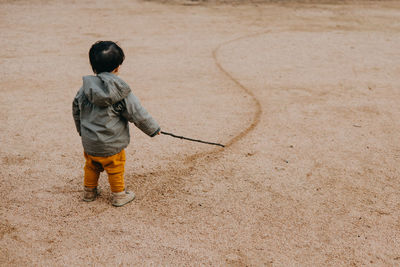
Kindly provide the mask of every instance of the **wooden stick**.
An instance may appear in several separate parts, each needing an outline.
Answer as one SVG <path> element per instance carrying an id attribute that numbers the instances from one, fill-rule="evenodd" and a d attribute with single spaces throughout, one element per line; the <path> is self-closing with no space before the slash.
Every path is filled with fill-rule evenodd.
<path id="1" fill-rule="evenodd" d="M 182 139 L 191 141 L 196 142 L 207 144 L 214 145 L 218 146 L 225 147 L 224 145 L 217 143 L 209 142 L 196 139 L 189 138 L 181 136 L 178 136 L 174 134 L 162 131 L 161 130 L 161 134 L 172 136 L 172 137 Z"/>

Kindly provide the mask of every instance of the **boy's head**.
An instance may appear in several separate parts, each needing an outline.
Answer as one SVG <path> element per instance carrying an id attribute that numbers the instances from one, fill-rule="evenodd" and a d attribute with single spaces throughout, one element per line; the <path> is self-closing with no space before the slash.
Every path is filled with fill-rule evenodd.
<path id="1" fill-rule="evenodd" d="M 93 69 L 94 73 L 98 74 L 104 72 L 112 72 L 122 64 L 124 60 L 125 56 L 123 51 L 115 42 L 109 41 L 98 41 L 94 44 L 93 44 L 89 51 L 89 57 L 92 69 Z"/>

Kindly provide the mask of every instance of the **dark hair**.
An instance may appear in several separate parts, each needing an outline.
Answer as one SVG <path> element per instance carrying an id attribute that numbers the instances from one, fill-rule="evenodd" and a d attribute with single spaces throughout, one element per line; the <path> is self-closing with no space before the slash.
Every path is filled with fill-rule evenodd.
<path id="1" fill-rule="evenodd" d="M 123 51 L 115 42 L 109 41 L 98 41 L 94 44 L 93 44 L 89 51 L 89 57 L 91 66 L 93 70 L 96 74 L 104 72 L 111 72 L 123 63 L 125 56 Z"/>

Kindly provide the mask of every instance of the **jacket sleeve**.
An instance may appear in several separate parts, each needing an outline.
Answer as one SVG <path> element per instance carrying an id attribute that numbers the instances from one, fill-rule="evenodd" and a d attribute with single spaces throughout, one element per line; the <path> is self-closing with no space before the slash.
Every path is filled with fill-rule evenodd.
<path id="1" fill-rule="evenodd" d="M 136 127 L 137 127 L 142 131 L 149 136 L 153 137 L 153 136 L 157 135 L 160 130 L 160 128 L 158 124 L 145 109 L 141 106 L 140 102 L 137 97 L 136 97 L 130 92 L 127 97 L 123 100 L 125 107 L 124 111 L 122 112 L 122 116 L 130 122 L 134 123 Z"/>
<path id="2" fill-rule="evenodd" d="M 81 135 L 80 118 L 80 111 L 79 107 L 78 98 L 80 92 L 79 91 L 77 95 L 74 99 L 72 105 L 72 112 L 76 128 L 76 129 L 80 136 Z"/>

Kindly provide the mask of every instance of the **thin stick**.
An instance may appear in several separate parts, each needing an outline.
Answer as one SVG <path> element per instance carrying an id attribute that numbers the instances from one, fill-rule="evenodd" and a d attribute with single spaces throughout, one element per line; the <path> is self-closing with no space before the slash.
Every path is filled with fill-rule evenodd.
<path id="1" fill-rule="evenodd" d="M 178 136 L 174 134 L 162 131 L 161 130 L 161 134 L 172 136 L 172 137 L 186 140 L 202 143 L 207 144 L 214 145 L 218 146 L 225 147 L 224 145 L 217 143 L 209 142 L 196 139 L 189 138 L 181 136 Z"/>

